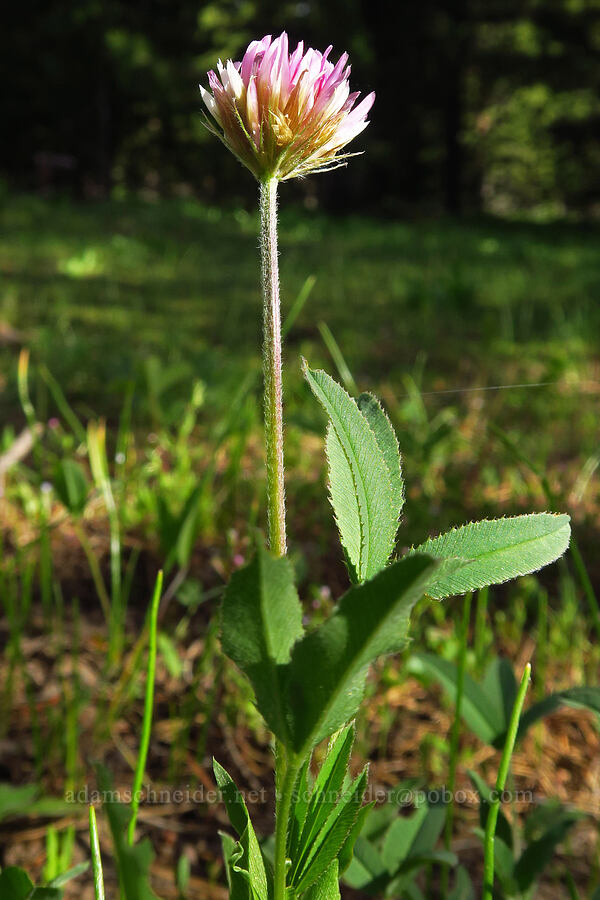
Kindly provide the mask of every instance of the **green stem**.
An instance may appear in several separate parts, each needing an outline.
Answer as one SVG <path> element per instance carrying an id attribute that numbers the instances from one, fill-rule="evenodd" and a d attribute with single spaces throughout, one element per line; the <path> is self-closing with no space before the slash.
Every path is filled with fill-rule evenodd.
<path id="1" fill-rule="evenodd" d="M 281 743 L 277 741 L 276 750 L 276 812 L 275 835 L 274 870 L 274 900 L 285 900 L 286 893 L 287 861 L 287 846 L 288 828 L 295 784 L 300 766 L 294 758 L 288 759 L 286 751 Z"/>
<path id="2" fill-rule="evenodd" d="M 487 614 L 489 595 L 489 587 L 484 587 L 477 592 L 477 596 L 474 631 L 474 648 L 476 665 L 478 670 L 482 668 L 485 655 L 485 649 Z"/>
<path id="3" fill-rule="evenodd" d="M 495 791 L 491 801 L 486 823 L 484 843 L 484 880 L 482 900 L 493 900 L 493 891 L 495 856 L 495 834 L 500 805 L 500 799 L 505 786 L 517 734 L 520 717 L 530 679 L 531 667 L 529 662 L 525 667 L 511 716 L 496 782 Z"/>
<path id="4" fill-rule="evenodd" d="M 471 610 L 472 592 L 465 594 L 459 641 L 459 649 L 457 663 L 457 676 L 455 710 L 451 734 L 448 785 L 448 790 L 450 797 L 446 817 L 444 839 L 445 850 L 450 850 L 453 829 L 454 809 L 454 797 L 459 751 L 460 727 L 465 674 L 469 626 Z M 442 870 L 442 896 L 446 896 L 448 892 L 449 874 L 449 866 L 445 865 Z"/>
<path id="5" fill-rule="evenodd" d="M 94 807 L 90 805 L 89 810 L 90 849 L 92 860 L 92 865 L 94 884 L 94 890 L 95 900 L 105 900 L 103 874 L 99 842 L 96 819 Z"/>
<path id="6" fill-rule="evenodd" d="M 149 623 L 149 650 L 146 689 L 141 740 L 133 783 L 131 805 L 132 812 L 128 827 L 128 845 L 133 845 L 138 810 L 140 800 L 139 796 L 143 779 L 149 746 L 154 698 L 155 671 L 157 648 L 157 626 L 159 605 L 162 591 L 163 573 L 159 571 L 156 581 L 150 610 Z"/>
<path id="7" fill-rule="evenodd" d="M 266 451 L 267 483 L 268 527 L 270 548 L 278 557 L 286 554 L 283 434 L 281 343 L 281 334 L 277 234 L 277 178 L 270 178 L 260 184 L 260 213 L 261 225 L 260 234 L 264 340 L 263 349 L 265 442 Z"/>

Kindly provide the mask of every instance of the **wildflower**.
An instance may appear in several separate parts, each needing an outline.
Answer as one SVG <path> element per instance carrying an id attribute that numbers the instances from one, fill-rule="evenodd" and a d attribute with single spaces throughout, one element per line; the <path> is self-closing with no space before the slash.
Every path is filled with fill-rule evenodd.
<path id="1" fill-rule="evenodd" d="M 288 38 L 285 32 L 273 40 L 270 35 L 249 45 L 241 62 L 218 62 L 217 72 L 208 72 L 210 91 L 200 87 L 204 102 L 212 118 L 204 117 L 204 123 L 261 182 L 270 179 L 284 180 L 335 168 L 352 154 L 339 152 L 369 124 L 366 118 L 376 96 L 372 92 L 355 106 L 360 92 L 350 93 L 348 56 L 345 52 L 335 64 L 329 61 L 331 46 L 323 53 L 311 48 L 305 52 L 301 41 L 292 54 L 288 53 Z"/>

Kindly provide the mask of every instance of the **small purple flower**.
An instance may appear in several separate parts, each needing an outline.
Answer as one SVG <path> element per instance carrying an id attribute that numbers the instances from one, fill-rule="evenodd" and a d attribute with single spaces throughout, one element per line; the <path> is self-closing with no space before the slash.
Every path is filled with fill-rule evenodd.
<path id="1" fill-rule="evenodd" d="M 374 92 L 355 105 L 360 92 L 350 93 L 348 56 L 345 52 L 335 64 L 329 61 L 331 46 L 322 53 L 311 48 L 305 52 L 301 41 L 292 54 L 288 52 L 288 38 L 285 32 L 273 40 L 270 35 L 249 45 L 241 62 L 218 62 L 217 72 L 208 72 L 210 91 L 200 86 L 201 94 L 214 122 L 204 116 L 204 122 L 260 181 L 271 178 L 284 180 L 334 168 L 350 155 L 339 152 L 368 125 L 367 115 L 374 101 Z"/>

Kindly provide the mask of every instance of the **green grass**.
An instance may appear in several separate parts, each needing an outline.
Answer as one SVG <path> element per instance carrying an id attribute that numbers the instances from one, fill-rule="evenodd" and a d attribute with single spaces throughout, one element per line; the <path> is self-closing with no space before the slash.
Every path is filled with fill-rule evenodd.
<path id="1" fill-rule="evenodd" d="M 261 304 L 258 285 L 257 217 L 243 210 L 208 208 L 191 201 L 113 202 L 79 205 L 57 198 L 6 195 L 0 215 L 0 323 L 20 332 L 16 341 L 0 344 L 0 453 L 27 422 L 19 398 L 16 361 L 22 344 L 30 349 L 28 415 L 43 424 L 56 415 L 61 423 L 46 429 L 34 453 L 10 470 L 4 481 L 2 541 L 7 551 L 0 582 L 0 598 L 9 639 L 6 689 L 0 699 L 0 735 L 13 717 L 12 694 L 24 693 L 31 719 L 30 778 L 51 778 L 55 791 L 83 777 L 84 750 L 111 747 L 110 727 L 142 703 L 139 678 L 145 637 L 134 629 L 155 571 L 165 565 L 165 590 L 176 597 L 158 634 L 159 668 L 170 687 L 160 718 L 173 720 L 167 778 L 183 776 L 189 747 L 201 765 L 216 739 L 211 728 L 248 728 L 264 744 L 264 735 L 245 684 L 218 652 L 216 619 L 209 620 L 223 583 L 249 550 L 255 527 L 265 525 L 261 421 Z M 303 595 L 325 616 L 331 602 L 348 584 L 324 487 L 323 418 L 301 377 L 300 356 L 340 377 L 323 337 L 331 332 L 358 387 L 379 393 L 399 434 L 408 491 L 399 541 L 405 546 L 467 519 L 546 508 L 544 489 L 531 467 L 544 471 L 559 508 L 570 513 L 593 582 L 598 590 L 599 433 L 600 229 L 481 221 L 400 222 L 335 218 L 287 207 L 282 189 L 281 270 L 285 318 L 310 275 L 316 281 L 286 340 L 286 438 L 290 544 Z M 599 655 L 570 560 L 533 577 L 493 591 L 477 613 L 475 652 L 467 654 L 467 666 L 477 674 L 491 648 L 517 659 L 529 634 L 541 634 L 536 691 L 596 680 Z M 30 633 L 52 635 L 52 659 L 62 660 L 71 642 L 74 670 L 79 652 L 68 622 L 81 601 L 82 649 L 104 659 L 104 626 L 89 569 L 90 553 L 110 590 L 109 529 L 113 529 L 122 571 L 123 664 L 99 671 L 97 715 L 78 732 L 79 709 L 88 695 L 77 681 L 75 700 L 65 688 L 56 711 L 36 708 L 36 694 L 22 649 Z M 459 645 L 452 625 L 461 601 L 431 605 L 413 629 L 422 647 L 454 659 Z M 54 492 L 40 490 L 44 481 L 55 482 L 58 462 L 75 460 L 84 478 L 85 510 L 76 523 Z M 107 418 L 107 469 L 117 512 L 109 524 L 104 479 L 89 464 L 89 442 L 101 418 Z M 397 727 L 398 709 L 378 719 L 380 749 Z M 200 636 L 205 645 L 181 685 L 186 650 Z M 385 670 L 389 689 L 406 684 L 402 659 Z M 148 764 L 154 778 L 164 778 L 165 756 L 151 758 Z M 443 754 L 439 773 L 429 762 L 420 773 L 437 780 L 445 774 Z M 197 518 L 176 524 L 189 502 Z M 498 435 L 499 428 L 517 445 L 520 459 Z M 88 548 L 87 564 L 81 549 L 81 534 Z"/>
<path id="2" fill-rule="evenodd" d="M 317 282 L 288 338 L 286 347 L 290 490 L 294 491 L 296 466 L 305 469 L 296 432 L 321 431 L 321 418 L 300 378 L 299 356 L 334 369 L 317 326 L 324 320 L 333 333 L 360 388 L 380 391 L 400 434 L 409 489 L 418 494 L 414 510 L 407 506 L 407 526 L 415 522 L 415 540 L 430 515 L 419 508 L 420 498 L 443 506 L 450 518 L 544 504 L 534 480 L 488 432 L 489 422 L 506 430 L 538 467 L 548 469 L 565 502 L 585 462 L 598 452 L 598 356 L 600 265 L 597 229 L 563 225 L 539 226 L 493 222 L 382 222 L 360 218 L 338 219 L 287 208 L 282 190 L 281 269 L 284 315 L 311 273 Z M 138 430 L 178 421 L 194 378 L 202 381 L 206 395 L 198 430 L 210 445 L 211 433 L 244 374 L 260 367 L 260 303 L 257 272 L 257 219 L 246 211 L 203 207 L 191 201 L 101 203 L 84 206 L 32 196 L 8 197 L 2 209 L 0 319 L 25 333 L 34 363 L 44 361 L 82 419 L 106 415 L 115 425 L 127 385 L 134 381 L 133 427 Z M 14 350 L 5 348 L 0 355 L 0 371 L 6 380 L 0 403 L 3 422 L 23 421 L 17 401 Z M 580 508 L 572 510 L 589 527 L 599 489 L 593 477 Z M 35 399 L 39 416 L 56 412 L 39 383 Z M 546 382 L 543 387 L 474 391 L 470 388 Z M 261 400 L 258 379 L 251 393 L 257 407 Z"/>

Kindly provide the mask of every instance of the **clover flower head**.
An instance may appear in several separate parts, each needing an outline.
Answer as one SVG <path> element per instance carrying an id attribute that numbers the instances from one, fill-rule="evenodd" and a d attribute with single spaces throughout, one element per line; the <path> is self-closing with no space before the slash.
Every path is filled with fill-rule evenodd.
<path id="1" fill-rule="evenodd" d="M 211 70 L 208 74 L 210 91 L 200 86 L 204 102 L 212 118 L 204 117 L 204 122 L 260 181 L 271 178 L 285 180 L 335 168 L 352 154 L 339 152 L 368 125 L 367 116 L 376 96 L 372 92 L 356 105 L 360 92 L 350 93 L 348 56 L 345 52 L 334 65 L 329 59 L 331 45 L 322 53 L 311 48 L 305 51 L 302 41 L 290 54 L 286 32 L 274 39 L 269 35 L 249 45 L 241 62 L 218 62 L 217 73 Z"/>

